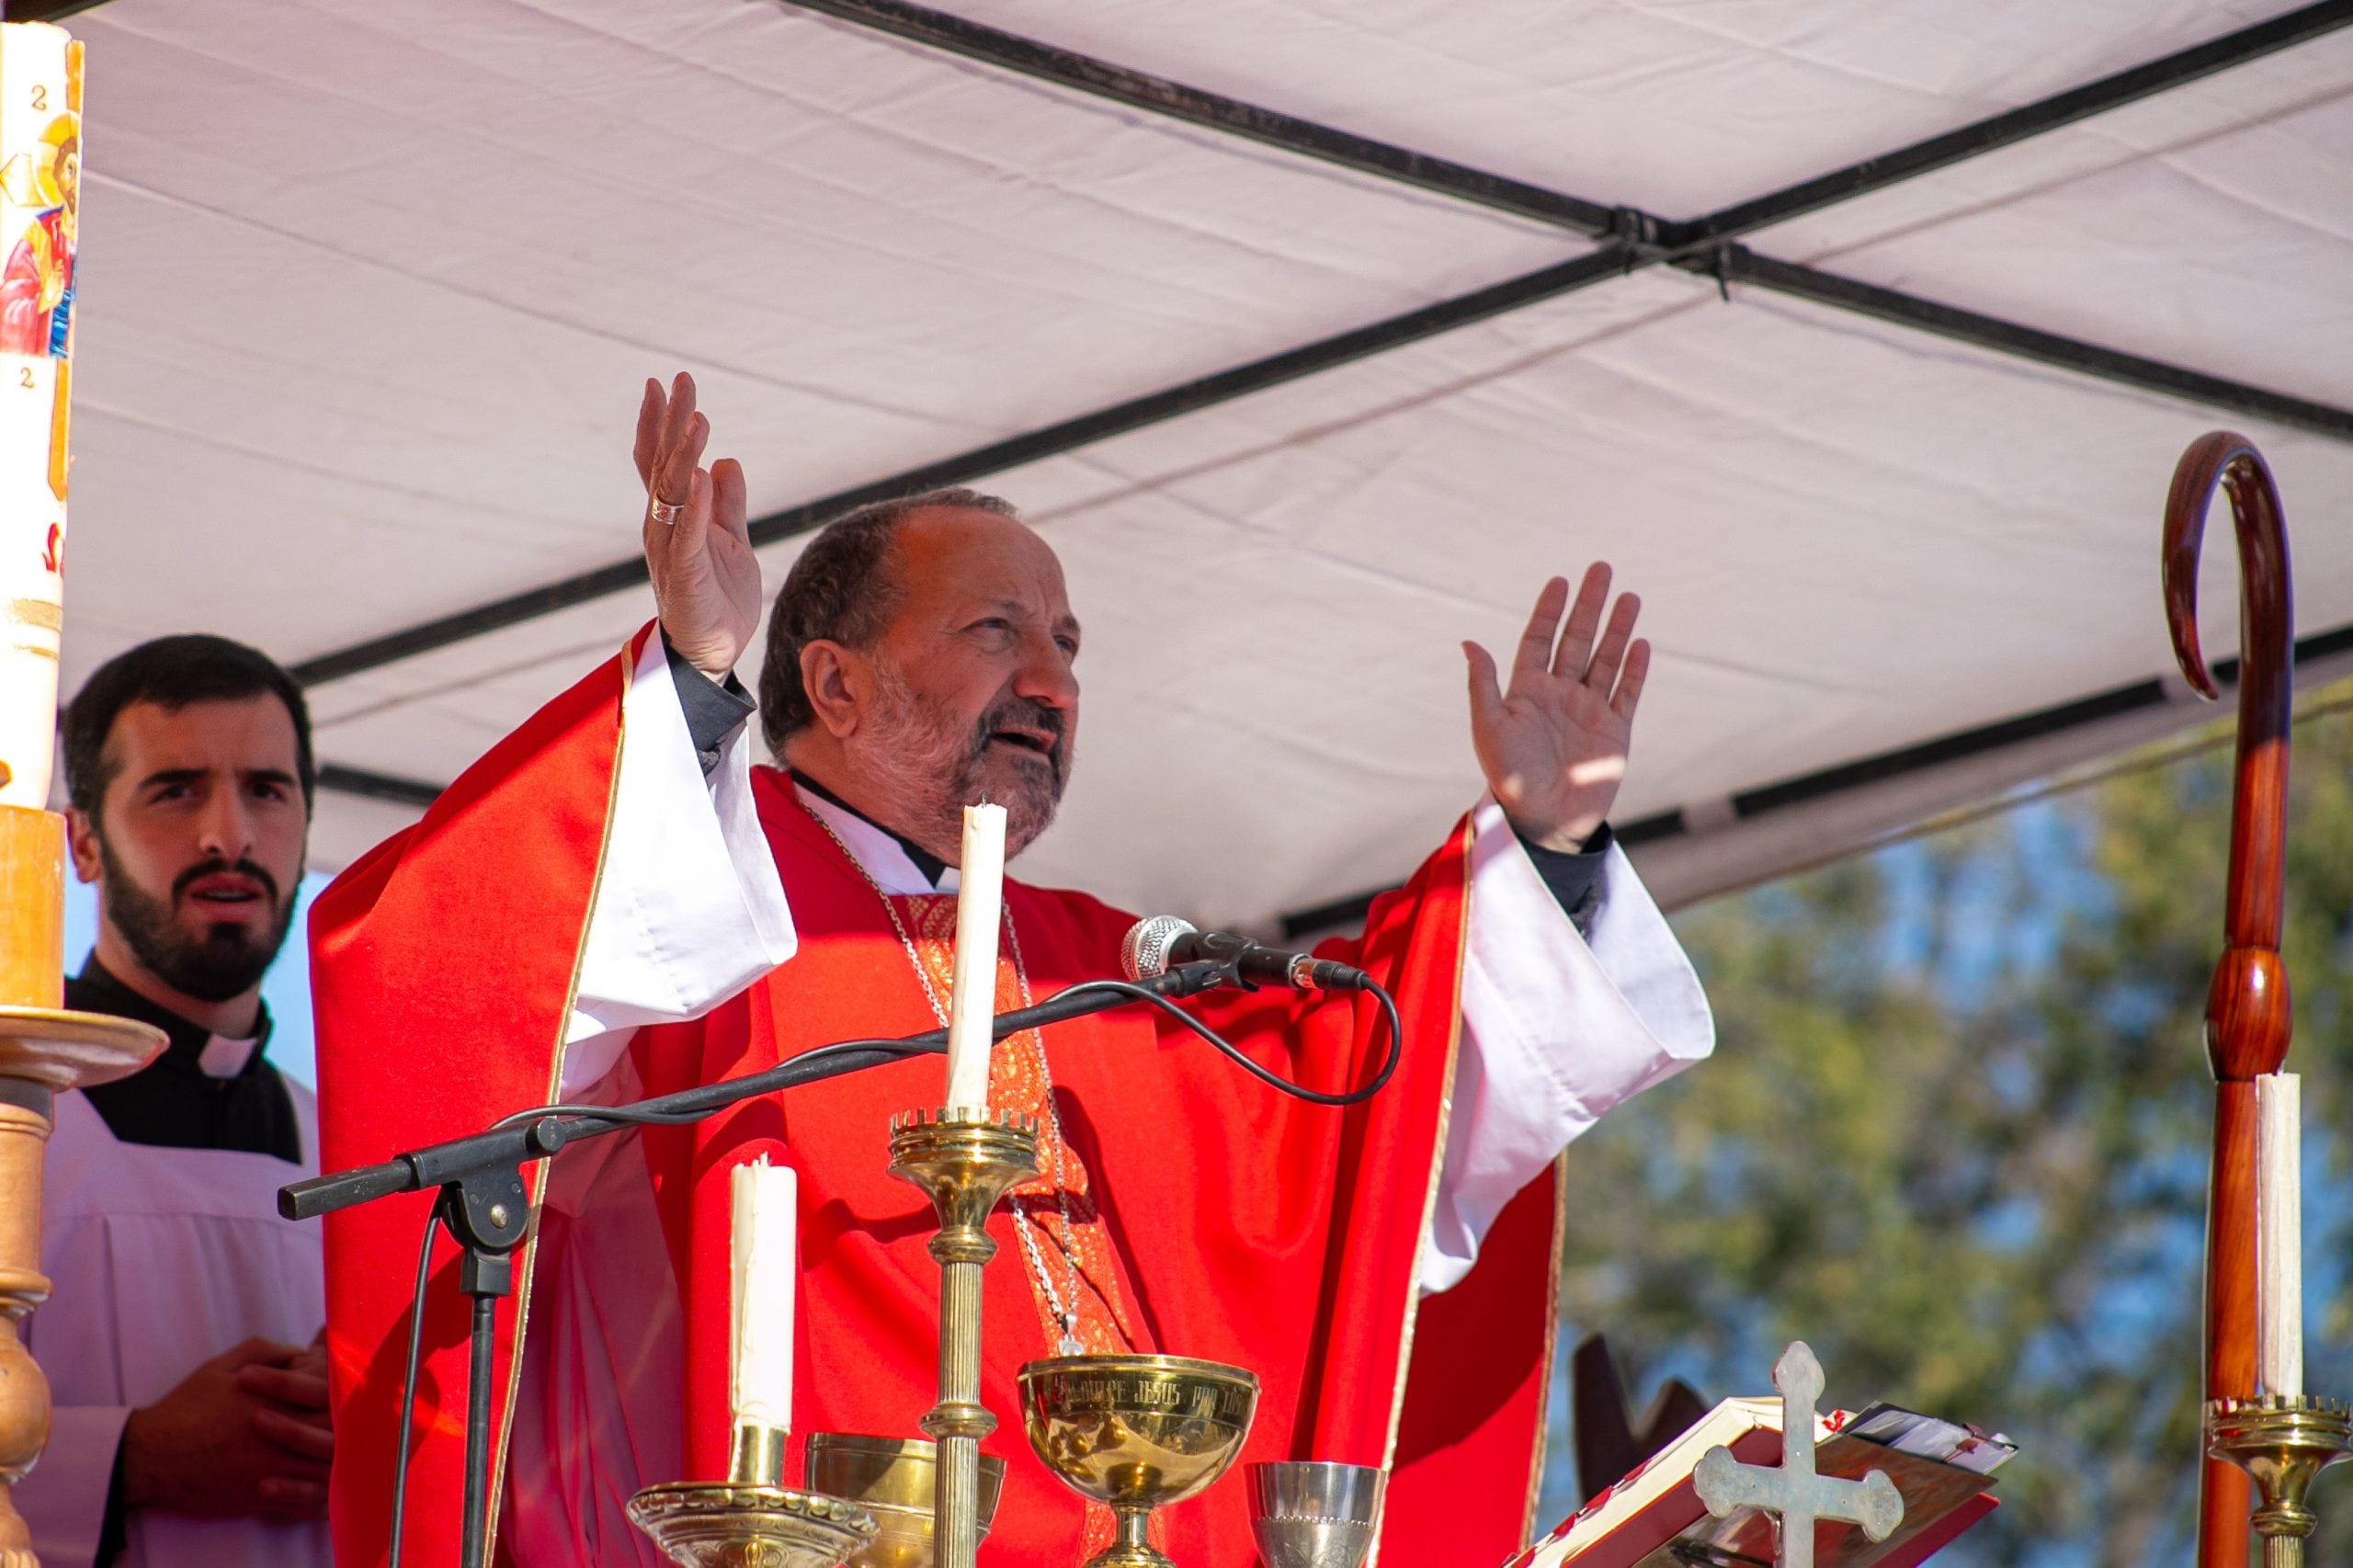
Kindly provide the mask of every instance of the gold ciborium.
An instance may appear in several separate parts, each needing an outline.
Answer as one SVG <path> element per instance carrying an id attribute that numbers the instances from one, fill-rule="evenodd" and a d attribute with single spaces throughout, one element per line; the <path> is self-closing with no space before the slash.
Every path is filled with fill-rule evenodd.
<path id="1" fill-rule="evenodd" d="M 1118 1521 L 1118 1539 L 1085 1568 L 1176 1568 L 1169 1558 L 1147 1543 L 1147 1525 L 1152 1509 L 1193 1496 L 1219 1479 L 1239 1450 L 1251 1426 L 1258 1392 L 1257 1377 L 1243 1369 L 1185 1358 L 1139 1355 L 1064 1357 L 1029 1363 L 1018 1373 L 1027 1435 L 1038 1457 L 1072 1490 L 1113 1507 Z"/>
<path id="2" fill-rule="evenodd" d="M 847 1568 L 933 1568 L 937 1450 L 933 1443 L 920 1439 L 820 1433 L 808 1438 L 804 1483 L 810 1490 L 852 1502 L 873 1516 L 881 1528 L 873 1540 L 848 1560 Z M 1005 1460 L 983 1455 L 979 1460 L 975 1519 L 979 1537 L 984 1540 L 998 1501 L 1005 1472 Z"/>

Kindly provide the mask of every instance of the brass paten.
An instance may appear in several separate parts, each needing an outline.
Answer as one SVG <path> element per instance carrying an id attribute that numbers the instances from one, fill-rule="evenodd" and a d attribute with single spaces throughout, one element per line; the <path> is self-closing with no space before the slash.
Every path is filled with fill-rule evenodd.
<path id="1" fill-rule="evenodd" d="M 876 1537 L 848 1561 L 848 1568 L 933 1568 L 936 1473 L 936 1446 L 923 1439 L 815 1433 L 809 1437 L 804 1481 L 809 1489 L 855 1503 L 873 1516 L 881 1528 Z M 978 1535 L 984 1540 L 998 1503 L 1005 1472 L 1005 1460 L 983 1455 L 979 1460 L 976 1518 Z"/>
<path id="2" fill-rule="evenodd" d="M 979 1441 L 995 1430 L 996 1419 L 980 1402 L 983 1268 L 998 1249 L 984 1229 L 988 1214 L 1010 1189 L 1039 1172 L 1035 1119 L 1008 1113 L 965 1117 L 946 1111 L 907 1113 L 892 1119 L 890 1172 L 921 1188 L 932 1201 L 941 1227 L 928 1246 L 941 1271 L 941 1314 L 938 1342 L 938 1403 L 920 1419 L 920 1426 L 938 1445 L 935 1479 L 936 1555 L 939 1568 L 974 1568 L 979 1531 Z"/>
<path id="3" fill-rule="evenodd" d="M 2316 1527 L 2319 1516 L 2305 1504 L 2308 1489 L 2321 1470 L 2353 1454 L 2353 1416 L 2343 1403 L 2314 1396 L 2266 1396 L 2255 1399 L 2210 1400 L 2205 1410 L 2209 1453 L 2247 1470 L 2261 1497 L 2253 1514 L 2254 1528 L 2264 1542 L 2263 1568 L 2301 1568 L 2303 1540 Z"/>
<path id="4" fill-rule="evenodd" d="M 1175 1568 L 1171 1559 L 1147 1543 L 1147 1526 L 1152 1509 L 1193 1496 L 1220 1478 L 1248 1434 L 1258 1393 L 1258 1380 L 1248 1370 L 1204 1360 L 1162 1356 L 1077 1356 L 1031 1362 L 1018 1372 L 1028 1438 L 1040 1460 L 1071 1489 L 1113 1508 L 1119 1535 L 1086 1568 Z"/>

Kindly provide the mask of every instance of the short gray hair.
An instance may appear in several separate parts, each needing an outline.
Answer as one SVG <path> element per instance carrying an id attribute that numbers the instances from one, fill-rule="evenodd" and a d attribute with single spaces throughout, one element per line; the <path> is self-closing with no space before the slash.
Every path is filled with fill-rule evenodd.
<path id="1" fill-rule="evenodd" d="M 870 648 L 886 630 L 905 597 L 896 539 L 897 525 L 913 513 L 930 508 L 972 509 L 1018 518 L 1018 511 L 1009 501 L 968 488 L 951 487 L 868 504 L 830 521 L 813 539 L 789 573 L 772 608 L 758 692 L 764 739 L 780 761 L 788 739 L 814 722 L 814 711 L 802 684 L 800 661 L 802 649 L 813 641 L 830 641 L 858 651 Z"/>

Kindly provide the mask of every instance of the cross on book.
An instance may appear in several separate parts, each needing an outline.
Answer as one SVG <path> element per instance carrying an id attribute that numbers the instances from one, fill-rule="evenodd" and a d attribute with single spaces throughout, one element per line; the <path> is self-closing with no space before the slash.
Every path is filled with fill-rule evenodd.
<path id="1" fill-rule="evenodd" d="M 1815 1471 L 1814 1437 L 1816 1404 L 1824 1388 L 1824 1373 L 1814 1354 L 1802 1341 L 1791 1343 L 1776 1365 L 1772 1381 L 1783 1398 L 1782 1461 L 1779 1468 L 1742 1465 L 1723 1445 L 1709 1449 L 1692 1473 L 1698 1497 L 1717 1518 L 1743 1506 L 1754 1507 L 1778 1517 L 1780 1568 L 1813 1568 L 1815 1525 L 1820 1519 L 1857 1523 L 1872 1541 L 1884 1540 L 1902 1521 L 1904 1504 L 1888 1474 L 1875 1469 L 1859 1482 L 1820 1476 Z"/>

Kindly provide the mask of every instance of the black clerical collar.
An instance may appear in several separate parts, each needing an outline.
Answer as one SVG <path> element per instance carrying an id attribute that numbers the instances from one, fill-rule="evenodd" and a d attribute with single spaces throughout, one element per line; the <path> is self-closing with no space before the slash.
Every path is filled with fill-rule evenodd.
<path id="1" fill-rule="evenodd" d="M 176 1014 L 128 985 L 107 970 L 93 952 L 79 975 L 67 982 L 67 1006 L 74 1010 L 93 1012 L 145 1022 L 165 1030 L 168 1042 L 165 1050 L 146 1071 L 163 1068 L 172 1072 L 205 1075 L 201 1062 L 214 1032 Z M 272 1026 L 265 1003 L 259 1011 L 253 1048 L 239 1072 L 222 1082 L 251 1076 L 260 1070 Z"/>
<path id="2" fill-rule="evenodd" d="M 214 1038 L 210 1031 L 136 992 L 108 971 L 93 954 L 80 975 L 66 982 L 65 996 L 68 1007 L 145 1021 L 164 1030 L 169 1043 L 147 1068 L 120 1080 L 88 1086 L 81 1091 L 116 1139 L 130 1144 L 265 1153 L 290 1163 L 302 1159 L 301 1126 L 288 1085 L 265 1054 L 271 1026 L 265 1007 L 257 1020 L 257 1036 L 238 1072 L 223 1078 L 204 1072 L 205 1051 Z"/>
<path id="3" fill-rule="evenodd" d="M 891 838 L 900 846 L 926 882 L 936 889 L 948 868 L 947 863 L 896 831 L 878 822 L 805 774 L 796 772 L 790 775 L 795 784 L 872 826 Z"/>

